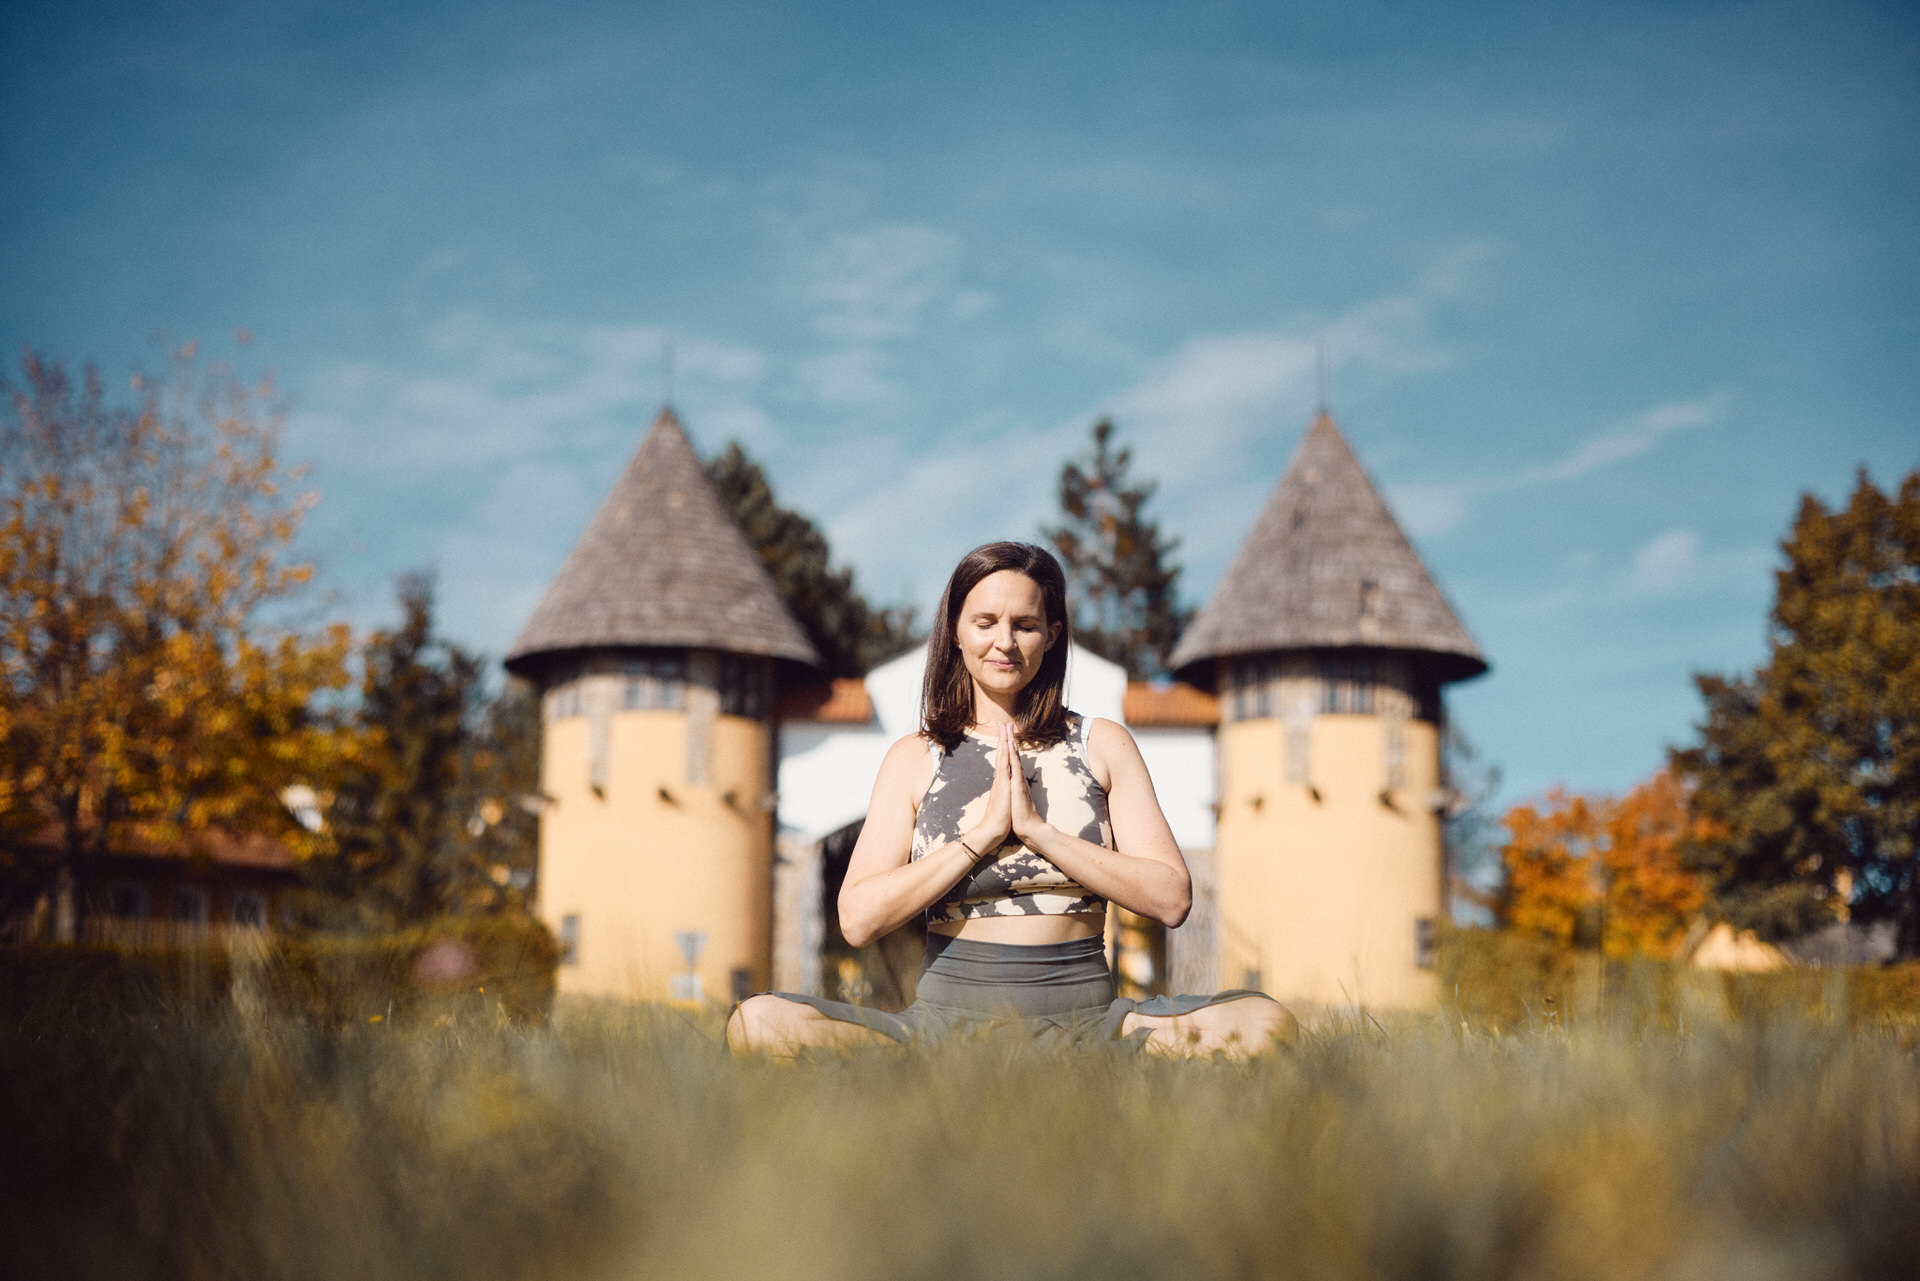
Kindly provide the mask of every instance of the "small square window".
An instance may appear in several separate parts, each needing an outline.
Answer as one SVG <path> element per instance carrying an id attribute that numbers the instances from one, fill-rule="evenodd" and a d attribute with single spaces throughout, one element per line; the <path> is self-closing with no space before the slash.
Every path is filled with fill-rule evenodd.
<path id="1" fill-rule="evenodd" d="M 237 928 L 265 929 L 268 917 L 268 903 L 265 895 L 257 891 L 239 890 L 234 893 L 232 901 L 232 922 Z"/>
<path id="2" fill-rule="evenodd" d="M 172 916 L 176 922 L 193 925 L 205 925 L 209 917 L 209 904 L 206 889 L 194 886 L 186 886 L 175 889 L 173 896 Z"/>
<path id="3" fill-rule="evenodd" d="M 1419 918 L 1414 921 L 1415 931 L 1416 965 L 1419 969 L 1430 970 L 1437 967 L 1437 933 L 1436 922 L 1431 918 Z"/>
<path id="4" fill-rule="evenodd" d="M 130 920 L 144 920 L 148 915 L 148 894 L 145 886 L 135 883 L 121 883 L 113 886 L 109 892 L 109 910 L 113 917 Z"/>

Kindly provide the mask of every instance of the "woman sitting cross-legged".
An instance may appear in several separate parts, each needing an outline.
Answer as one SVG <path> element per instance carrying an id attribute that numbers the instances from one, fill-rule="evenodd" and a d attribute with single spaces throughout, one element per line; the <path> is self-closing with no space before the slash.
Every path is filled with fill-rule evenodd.
<path id="1" fill-rule="evenodd" d="M 1016 1020 L 1043 1036 L 1077 1042 L 1110 1039 L 1169 1053 L 1256 1053 L 1293 1036 L 1296 1021 L 1284 1007 L 1261 993 L 1243 990 L 1135 1001 L 1117 997 L 1102 940 L 1108 900 L 1173 928 L 1191 908 L 1191 881 L 1133 737 L 1117 723 L 1080 716 L 1064 706 L 1068 629 L 1064 574 L 1053 556 L 1037 546 L 1002 542 L 974 549 L 956 567 L 937 609 L 923 688 L 922 731 L 893 743 L 883 762 L 838 902 L 841 932 L 859 948 L 924 913 L 929 933 L 915 1001 L 899 1015 L 786 992 L 752 996 L 730 1014 L 727 1038 L 732 1049 L 791 1056 L 802 1049 L 934 1037 L 986 1023 Z"/>

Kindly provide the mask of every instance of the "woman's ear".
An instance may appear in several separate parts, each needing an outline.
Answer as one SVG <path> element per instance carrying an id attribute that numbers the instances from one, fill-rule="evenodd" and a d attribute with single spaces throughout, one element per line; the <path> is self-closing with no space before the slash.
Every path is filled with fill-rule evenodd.
<path id="1" fill-rule="evenodd" d="M 1049 631 L 1046 649 L 1050 650 L 1059 639 L 1063 625 L 1059 622 L 1054 622 L 1049 624 Z"/>

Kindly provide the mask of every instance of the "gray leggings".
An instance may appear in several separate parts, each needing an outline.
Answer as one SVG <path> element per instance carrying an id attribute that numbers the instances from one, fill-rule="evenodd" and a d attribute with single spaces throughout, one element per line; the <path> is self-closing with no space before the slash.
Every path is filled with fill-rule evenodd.
<path id="1" fill-rule="evenodd" d="M 1227 1001 L 1264 995 L 1247 989 L 1233 989 L 1210 995 L 1159 996 L 1142 1002 L 1117 996 L 1101 937 L 1038 945 L 988 943 L 929 933 L 914 1003 L 898 1014 L 821 998 L 784 992 L 771 994 L 809 1007 L 837 1021 L 863 1026 L 901 1043 L 938 1039 L 951 1033 L 994 1024 L 1016 1024 L 1031 1028 L 1037 1039 L 1087 1043 L 1121 1041 L 1121 1029 L 1129 1012 L 1153 1016 L 1180 1015 Z M 1125 1039 L 1137 1046 L 1147 1037 L 1142 1030 Z"/>

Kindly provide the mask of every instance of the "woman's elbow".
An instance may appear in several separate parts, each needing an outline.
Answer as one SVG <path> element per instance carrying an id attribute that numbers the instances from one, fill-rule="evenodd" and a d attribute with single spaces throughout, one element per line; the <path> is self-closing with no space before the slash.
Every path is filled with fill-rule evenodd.
<path id="1" fill-rule="evenodd" d="M 1156 917 L 1160 924 L 1170 929 L 1179 928 L 1189 917 L 1192 905 L 1191 876 L 1183 876 L 1177 886 L 1171 891 Z"/>
<path id="2" fill-rule="evenodd" d="M 880 932 L 875 921 L 862 912 L 858 903 L 850 903 L 843 894 L 837 904 L 840 932 L 848 944 L 855 949 L 864 948 L 875 940 Z"/>

